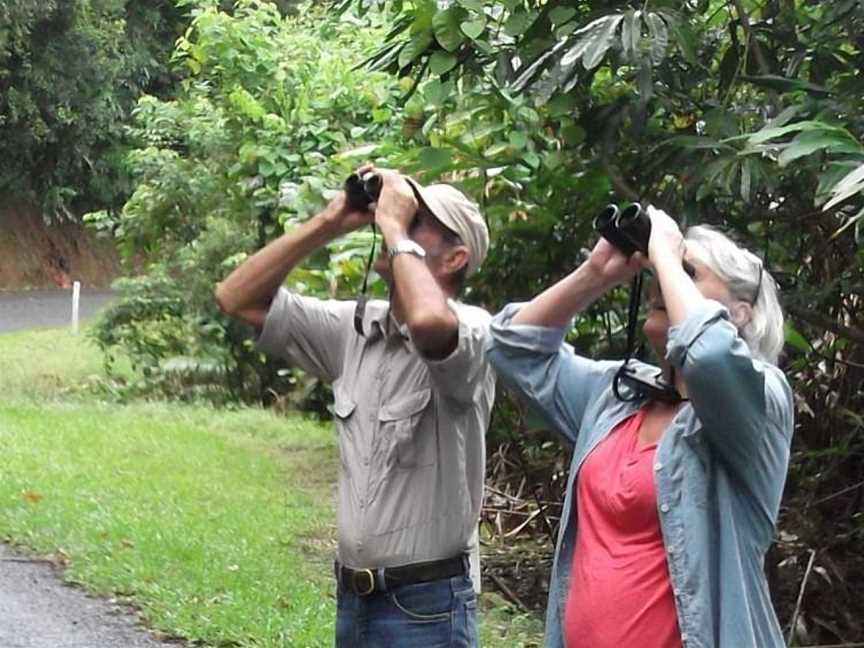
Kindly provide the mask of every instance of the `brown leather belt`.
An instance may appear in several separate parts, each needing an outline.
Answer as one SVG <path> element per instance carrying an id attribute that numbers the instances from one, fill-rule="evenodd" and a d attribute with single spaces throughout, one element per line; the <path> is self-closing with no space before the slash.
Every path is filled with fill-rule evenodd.
<path id="1" fill-rule="evenodd" d="M 414 563 L 402 566 L 374 569 L 353 569 L 335 562 L 335 573 L 340 590 L 352 592 L 359 596 L 365 596 L 384 591 L 400 586 L 449 578 L 456 576 L 463 576 L 469 574 L 469 565 L 467 555 L 461 555 L 453 558 L 433 561 Z"/>

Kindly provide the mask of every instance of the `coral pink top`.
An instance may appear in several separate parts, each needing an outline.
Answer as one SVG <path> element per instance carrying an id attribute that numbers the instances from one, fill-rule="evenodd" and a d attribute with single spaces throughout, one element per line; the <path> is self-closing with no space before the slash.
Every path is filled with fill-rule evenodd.
<path id="1" fill-rule="evenodd" d="M 645 412 L 641 410 L 615 428 L 588 456 L 579 473 L 576 499 L 578 530 L 564 621 L 566 648 L 620 648 L 631 646 L 642 648 L 682 648 L 681 638 L 659 521 L 653 467 L 657 444 L 640 445 L 638 434 Z"/>

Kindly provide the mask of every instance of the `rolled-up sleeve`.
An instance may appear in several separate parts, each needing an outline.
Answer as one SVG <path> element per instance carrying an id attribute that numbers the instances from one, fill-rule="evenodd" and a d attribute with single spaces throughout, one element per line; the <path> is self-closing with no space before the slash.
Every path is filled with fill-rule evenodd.
<path id="1" fill-rule="evenodd" d="M 328 382 L 334 381 L 342 373 L 345 340 L 353 314 L 354 302 L 348 301 L 324 300 L 298 295 L 280 288 L 272 303 L 256 346 L 261 352 L 283 358 L 290 363 Z"/>
<path id="2" fill-rule="evenodd" d="M 512 324 L 512 320 L 524 304 L 507 305 L 492 321 L 486 348 L 486 355 L 502 380 L 528 401 L 529 405 L 555 429 L 571 441 L 575 442 L 586 409 L 600 391 L 608 386 L 619 363 L 592 360 L 575 354 L 573 348 L 564 342 L 568 327 L 558 328 Z"/>
<path id="3" fill-rule="evenodd" d="M 456 402 L 468 405 L 473 404 L 477 391 L 488 381 L 494 381 L 494 376 L 484 354 L 484 345 L 488 332 L 491 316 L 481 309 L 457 304 L 451 300 L 450 307 L 458 319 L 458 338 L 456 347 L 445 359 L 424 359 L 438 393 Z"/>
<path id="4" fill-rule="evenodd" d="M 789 459 L 789 449 L 793 428 L 793 396 L 786 378 L 777 367 L 753 358 L 749 348 L 730 319 L 727 309 L 716 301 L 708 300 L 691 314 L 685 321 L 669 330 L 667 348 L 667 359 L 682 375 L 693 407 L 701 424 L 702 434 L 720 456 L 765 507 L 763 513 L 771 516 L 778 508 Z"/>

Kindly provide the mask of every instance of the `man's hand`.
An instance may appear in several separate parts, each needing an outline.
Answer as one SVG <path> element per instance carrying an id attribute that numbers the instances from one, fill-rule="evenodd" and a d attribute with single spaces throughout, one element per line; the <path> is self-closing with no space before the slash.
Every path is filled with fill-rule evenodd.
<path id="1" fill-rule="evenodd" d="M 393 170 L 376 168 L 370 164 L 360 168 L 358 173 L 363 174 L 371 172 L 378 174 L 382 180 L 382 186 L 378 201 L 375 208 L 375 221 L 381 230 L 386 241 L 391 242 L 407 236 L 412 221 L 418 208 L 419 204 L 412 187 L 401 174 Z"/>

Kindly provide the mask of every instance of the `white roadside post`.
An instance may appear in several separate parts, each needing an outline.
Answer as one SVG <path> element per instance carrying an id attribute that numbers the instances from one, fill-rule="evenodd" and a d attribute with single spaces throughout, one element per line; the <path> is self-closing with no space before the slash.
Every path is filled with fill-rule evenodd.
<path id="1" fill-rule="evenodd" d="M 79 281 L 75 281 L 73 285 L 72 321 L 73 333 L 77 335 L 79 331 L 79 315 L 80 289 L 81 285 Z"/>

